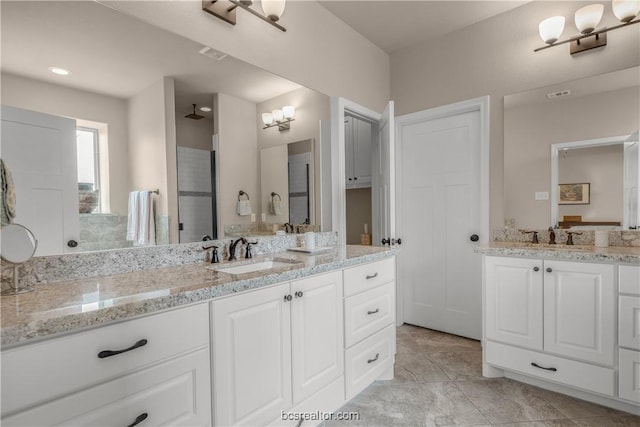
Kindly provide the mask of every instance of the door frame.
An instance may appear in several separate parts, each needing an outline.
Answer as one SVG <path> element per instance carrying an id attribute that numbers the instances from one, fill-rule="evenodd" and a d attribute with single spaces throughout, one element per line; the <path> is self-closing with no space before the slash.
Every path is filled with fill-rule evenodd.
<path id="1" fill-rule="evenodd" d="M 332 209 L 331 222 L 333 231 L 338 233 L 338 244 L 342 245 L 346 244 L 346 175 L 345 166 L 346 156 L 345 152 L 346 146 L 344 131 L 344 126 L 331 126 L 331 145 Z M 330 102 L 330 119 L 332 123 L 341 123 L 344 119 L 344 112 L 349 111 L 368 119 L 378 122 L 381 118 L 382 114 L 374 111 L 342 97 L 331 97 Z"/>
<path id="2" fill-rule="evenodd" d="M 395 178 L 396 194 L 401 194 L 402 179 L 399 173 L 402 169 L 401 161 L 402 157 L 402 132 L 404 127 L 416 124 L 476 111 L 480 113 L 480 231 L 480 244 L 487 244 L 490 240 L 490 223 L 489 219 L 490 205 L 490 190 L 489 186 L 490 176 L 490 118 L 489 113 L 490 95 L 480 97 L 403 115 L 395 118 L 395 168 L 396 174 Z M 398 326 L 404 324 L 404 281 L 402 276 L 403 272 L 396 266 L 397 299 L 396 322 Z M 406 234 L 401 223 L 398 219 L 402 217 L 402 209 L 397 196 L 396 201 L 396 234 L 400 237 Z"/>

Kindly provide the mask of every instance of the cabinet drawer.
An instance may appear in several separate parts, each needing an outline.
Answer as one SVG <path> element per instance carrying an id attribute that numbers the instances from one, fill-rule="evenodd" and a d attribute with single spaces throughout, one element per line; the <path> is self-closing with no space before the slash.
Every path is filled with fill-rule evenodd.
<path id="1" fill-rule="evenodd" d="M 640 350 L 640 297 L 624 296 L 619 296 L 619 346 Z"/>
<path id="2" fill-rule="evenodd" d="M 629 400 L 637 404 L 640 402 L 640 352 L 623 349 L 619 349 L 619 389 L 618 394 L 620 398 Z"/>
<path id="3" fill-rule="evenodd" d="M 344 287 L 345 297 L 353 295 L 392 281 L 395 279 L 395 260 L 393 257 L 380 261 L 361 265 L 344 270 Z"/>
<path id="4" fill-rule="evenodd" d="M 614 396 L 614 370 L 545 354 L 488 341 L 485 344 L 485 359 L 488 364 L 562 384 L 610 396 Z M 542 369 L 531 365 L 534 363 L 541 367 L 556 369 L 555 371 Z"/>
<path id="5" fill-rule="evenodd" d="M 149 316 L 21 347 L 2 351 L 2 413 L 7 414 L 44 401 L 127 373 L 186 351 L 208 345 L 208 326 L 209 320 L 207 303 Z M 146 340 L 146 344 L 126 352 L 108 357 L 99 358 L 98 354 L 106 350 L 123 350 L 131 347 L 142 340 Z"/>
<path id="6" fill-rule="evenodd" d="M 392 367 L 394 362 L 395 348 L 395 326 L 391 325 L 345 351 L 345 365 L 346 399 L 350 399 L 365 388 L 379 377 L 386 370 Z"/>
<path id="7" fill-rule="evenodd" d="M 2 426 L 35 426 L 54 425 L 85 426 L 130 425 L 141 418 L 140 426 L 157 426 L 161 425 L 182 426 L 206 426 L 211 424 L 210 397 L 209 352 L 204 349 L 195 352 L 129 375 L 33 408 L 2 420 Z"/>
<path id="8" fill-rule="evenodd" d="M 640 296 L 640 267 L 636 266 L 620 265 L 619 268 L 619 293 L 625 293 L 632 294 Z"/>
<path id="9" fill-rule="evenodd" d="M 345 300 L 345 346 L 349 347 L 386 326 L 394 323 L 395 315 L 395 281 L 387 284 L 350 297 Z"/>

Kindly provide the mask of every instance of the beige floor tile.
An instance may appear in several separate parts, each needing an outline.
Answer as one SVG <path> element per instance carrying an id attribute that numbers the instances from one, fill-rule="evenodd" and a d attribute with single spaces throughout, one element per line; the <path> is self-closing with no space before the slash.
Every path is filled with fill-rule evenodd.
<path id="1" fill-rule="evenodd" d="M 445 381 L 449 381 L 449 378 L 443 369 L 426 357 L 426 355 L 417 353 L 398 353 L 396 356 L 396 362 L 394 370 L 394 381 L 401 382 L 422 382 Z"/>
<path id="2" fill-rule="evenodd" d="M 471 351 L 429 353 L 428 358 L 434 362 L 443 370 L 450 380 L 462 380 L 485 379 L 482 376 L 482 351 L 477 350 Z"/>

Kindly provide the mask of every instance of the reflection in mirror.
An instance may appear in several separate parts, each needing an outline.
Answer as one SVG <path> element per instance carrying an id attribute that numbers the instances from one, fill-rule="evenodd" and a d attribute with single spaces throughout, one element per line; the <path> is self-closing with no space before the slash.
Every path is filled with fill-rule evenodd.
<path id="1" fill-rule="evenodd" d="M 636 220 L 630 221 L 630 214 L 631 204 L 630 198 L 632 188 L 638 188 L 630 181 L 631 175 L 626 168 L 638 169 L 638 158 L 630 158 L 631 150 L 624 150 L 630 135 L 593 140 L 552 144 L 551 193 L 552 223 L 557 224 L 559 228 L 625 229 L 634 228 Z"/>
<path id="2" fill-rule="evenodd" d="M 12 223 L 4 226 L 0 229 L 0 257 L 2 260 L 13 264 L 13 288 L 3 290 L 2 295 L 10 295 L 32 291 L 34 289 L 29 287 L 20 288 L 18 272 L 18 265 L 27 261 L 32 258 L 36 251 L 38 243 L 33 233 L 27 228 L 19 224 Z"/>
<path id="3" fill-rule="evenodd" d="M 53 168 L 72 175 L 61 199 L 52 200 L 52 191 L 44 198 L 34 193 L 17 195 L 18 204 L 27 201 L 38 209 L 17 207 L 21 222 L 33 229 L 40 242 L 39 255 L 129 247 L 133 243 L 126 239 L 130 191 L 160 190 L 154 197 L 156 245 L 201 240 L 204 235 L 221 238 L 227 226 L 251 224 L 251 217 L 239 217 L 235 212 L 236 197 L 240 188 L 251 194 L 259 194 L 259 148 L 317 137 L 319 120 L 329 116 L 322 111 L 306 108 L 305 102 L 312 98 L 328 98 L 203 45 L 137 20 L 92 1 L 51 1 L 47 2 L 1 2 L 1 39 L 2 105 L 71 121 L 71 136 L 65 136 L 65 153 L 53 146 L 42 148 L 45 143 L 59 140 L 41 133 L 52 126 L 32 126 L 33 144 L 24 163 L 28 166 L 51 159 L 58 163 Z M 279 133 L 279 140 L 263 142 L 274 135 L 261 130 L 260 107 L 269 103 L 276 99 L 278 105 L 293 105 L 296 109 L 296 120 L 290 131 Z M 90 138 L 83 134 L 84 148 L 80 157 L 75 133 L 78 128 L 89 129 Z M 53 74 L 48 69 L 53 66 L 68 68 L 72 72 L 65 76 Z M 22 168 L 6 159 L 18 181 Z M 40 218 L 33 212 L 51 212 L 59 209 L 59 213 Z M 82 170 L 83 178 L 79 181 L 78 168 L 90 163 L 95 167 Z M 203 161 L 191 165 L 193 157 Z M 42 176 L 45 183 L 55 180 Z"/>
<path id="4" fill-rule="evenodd" d="M 266 213 L 266 221 L 268 228 L 274 224 L 281 225 L 285 223 L 296 224 L 315 224 L 314 183 L 314 140 L 309 139 L 261 150 L 261 174 L 262 212 Z"/>
<path id="5" fill-rule="evenodd" d="M 557 203 L 557 186 L 552 183 L 552 174 L 557 173 L 552 166 L 552 145 L 580 141 L 604 140 L 613 136 L 633 134 L 638 128 L 638 118 L 640 114 L 640 66 L 610 73 L 558 84 L 504 97 L 504 139 L 505 225 L 518 228 L 545 229 L 551 225 L 557 226 L 564 216 L 582 217 L 584 222 L 624 222 L 623 197 L 623 168 L 620 158 L 616 164 L 618 178 L 616 183 L 596 183 L 596 177 L 612 173 L 604 169 L 605 162 L 596 160 L 585 166 L 576 173 L 563 179 L 571 181 L 557 183 L 589 183 L 591 192 L 590 205 L 601 206 L 611 194 L 619 194 L 619 201 L 613 201 L 615 212 L 598 210 L 591 213 L 573 211 L 579 208 L 578 204 L 563 206 L 563 213 L 552 217 L 551 212 L 560 212 Z M 569 151 L 567 159 L 573 155 Z"/>

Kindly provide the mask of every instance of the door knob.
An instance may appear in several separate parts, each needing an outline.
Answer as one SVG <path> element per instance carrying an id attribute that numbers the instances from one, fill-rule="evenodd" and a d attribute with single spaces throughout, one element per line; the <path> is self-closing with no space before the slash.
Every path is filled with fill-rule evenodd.
<path id="1" fill-rule="evenodd" d="M 78 242 L 72 239 L 67 242 L 67 246 L 71 248 L 74 248 L 78 246 Z"/>
<path id="2" fill-rule="evenodd" d="M 479 241 L 479 236 L 476 234 L 474 234 L 470 236 L 470 240 L 473 242 L 475 242 Z"/>

